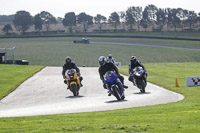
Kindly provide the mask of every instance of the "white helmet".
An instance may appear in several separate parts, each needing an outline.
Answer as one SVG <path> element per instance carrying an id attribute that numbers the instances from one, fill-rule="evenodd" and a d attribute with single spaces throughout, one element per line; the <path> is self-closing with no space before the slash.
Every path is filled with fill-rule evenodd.
<path id="1" fill-rule="evenodd" d="M 110 60 L 112 58 L 112 54 L 109 54 L 108 57 Z"/>
<path id="2" fill-rule="evenodd" d="M 106 57 L 102 56 L 100 56 L 99 59 L 99 63 L 102 67 L 106 62 Z"/>

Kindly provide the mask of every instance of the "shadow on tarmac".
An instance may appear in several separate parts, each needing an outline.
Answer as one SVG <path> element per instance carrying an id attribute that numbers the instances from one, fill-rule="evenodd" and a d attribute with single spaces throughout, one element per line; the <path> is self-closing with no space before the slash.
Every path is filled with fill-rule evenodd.
<path id="1" fill-rule="evenodd" d="M 151 92 L 144 92 L 146 93 L 136 92 L 138 93 L 132 93 L 135 94 L 143 95 L 144 93 L 144 95 L 147 94 L 151 94 Z"/>
<path id="2" fill-rule="evenodd" d="M 80 98 L 85 97 L 80 95 L 78 96 L 69 96 L 65 98 L 69 98 L 74 99 L 76 98 Z"/>
<path id="3" fill-rule="evenodd" d="M 121 102 L 125 102 L 129 100 L 124 99 L 126 100 L 122 100 L 118 101 L 118 100 L 107 101 L 104 103 L 114 103 Z"/>

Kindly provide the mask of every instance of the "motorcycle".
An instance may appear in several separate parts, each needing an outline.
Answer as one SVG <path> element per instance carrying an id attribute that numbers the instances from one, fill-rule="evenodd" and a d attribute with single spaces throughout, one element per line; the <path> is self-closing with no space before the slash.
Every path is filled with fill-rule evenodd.
<path id="1" fill-rule="evenodd" d="M 135 68 L 134 67 L 132 75 L 133 77 L 133 81 L 132 81 L 134 85 L 135 85 L 139 88 L 141 93 L 145 93 L 145 88 L 147 84 L 146 80 L 145 79 L 146 77 L 145 72 L 142 67 L 139 66 Z"/>
<path id="2" fill-rule="evenodd" d="M 123 100 L 125 98 L 123 85 L 122 84 L 118 77 L 117 76 L 113 71 L 110 71 L 106 72 L 106 73 L 104 77 L 105 80 L 104 81 L 105 84 L 107 89 L 111 92 L 111 94 L 115 96 L 116 97 L 118 101 Z"/>
<path id="3" fill-rule="evenodd" d="M 79 94 L 79 90 L 81 86 L 80 82 L 80 78 L 77 74 L 76 70 L 74 69 L 70 69 L 66 71 L 66 77 L 67 85 L 68 85 L 70 90 L 73 94 L 74 96 L 78 96 Z"/>

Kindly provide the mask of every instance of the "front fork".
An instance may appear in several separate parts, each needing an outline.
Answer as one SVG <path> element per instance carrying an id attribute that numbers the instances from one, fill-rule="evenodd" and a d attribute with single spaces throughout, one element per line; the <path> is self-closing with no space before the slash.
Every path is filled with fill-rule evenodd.
<path id="1" fill-rule="evenodd" d="M 120 95 L 121 97 L 123 93 L 124 91 L 124 90 L 122 86 L 123 85 L 119 85 L 119 82 L 117 86 L 119 87 L 120 91 Z M 110 85 L 106 84 L 107 89 L 112 92 L 111 88 L 112 86 L 113 85 L 108 86 Z"/>
<path id="2" fill-rule="evenodd" d="M 132 81 L 134 86 L 137 86 L 136 81 L 136 79 L 132 79 L 134 80 Z"/>

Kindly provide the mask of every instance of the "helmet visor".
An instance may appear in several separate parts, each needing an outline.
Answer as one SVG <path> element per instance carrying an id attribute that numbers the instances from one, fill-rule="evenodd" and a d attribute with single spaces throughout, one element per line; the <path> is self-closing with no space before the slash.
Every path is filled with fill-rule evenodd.
<path id="1" fill-rule="evenodd" d="M 136 61 L 136 59 L 131 59 L 131 63 L 135 63 Z"/>
<path id="2" fill-rule="evenodd" d="M 99 61 L 99 63 L 101 66 L 104 65 L 104 61 Z"/>
<path id="3" fill-rule="evenodd" d="M 66 59 L 66 63 L 71 63 L 71 60 L 70 59 Z"/>

